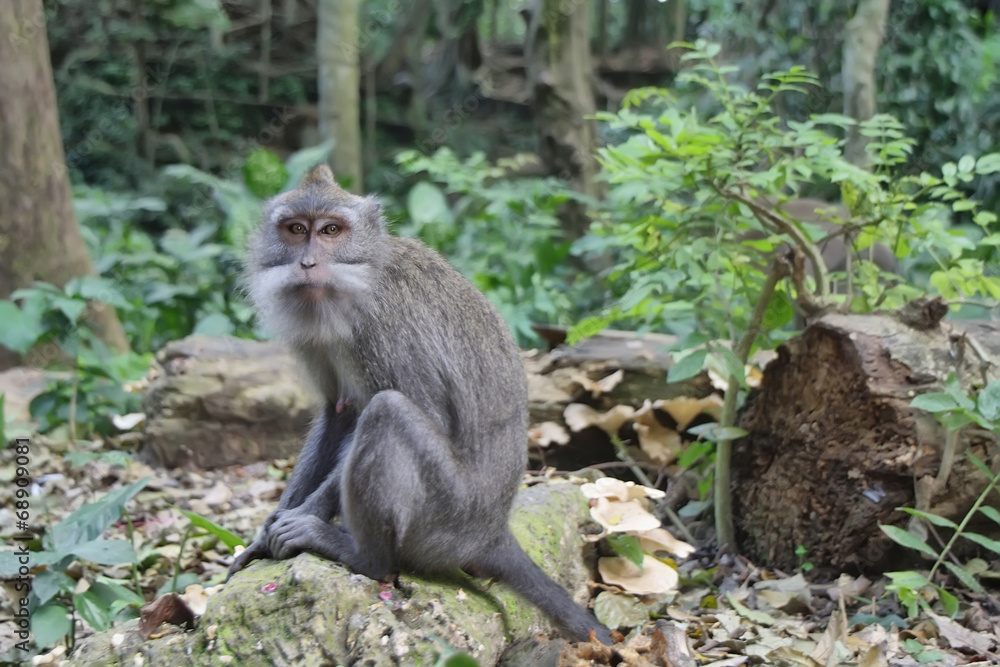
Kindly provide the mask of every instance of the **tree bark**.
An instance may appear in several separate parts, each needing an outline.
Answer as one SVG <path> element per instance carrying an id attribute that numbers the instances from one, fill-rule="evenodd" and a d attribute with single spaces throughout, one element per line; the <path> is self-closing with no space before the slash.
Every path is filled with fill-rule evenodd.
<path id="1" fill-rule="evenodd" d="M 335 175 L 355 193 L 363 192 L 360 110 L 360 50 L 358 20 L 359 0 L 319 0 L 317 9 L 318 17 L 317 51 L 319 99 L 319 130 L 324 139 L 334 141 L 330 162 Z"/>
<path id="2" fill-rule="evenodd" d="M 7 0 L 0 4 L 0 97 L 0 202 L 0 298 L 6 298 L 17 289 L 31 285 L 36 281 L 45 281 L 61 287 L 72 277 L 94 274 L 94 267 L 74 217 L 72 200 L 58 118 L 42 0 Z M 103 304 L 94 304 L 87 323 L 110 348 L 120 352 L 128 351 L 128 343 L 114 310 Z M 0 347 L 0 370 L 20 363 L 20 357 Z"/>
<path id="3" fill-rule="evenodd" d="M 842 72 L 844 84 L 844 114 L 860 122 L 874 117 L 876 110 L 876 97 L 875 68 L 878 51 L 883 42 L 885 26 L 891 0 L 860 0 L 855 16 L 846 24 Z M 864 167 L 868 162 L 866 151 L 867 140 L 856 126 L 849 129 L 845 149 L 845 157 L 853 164 Z"/>
<path id="4" fill-rule="evenodd" d="M 687 8 L 684 0 L 670 0 L 669 18 L 670 24 L 669 38 L 670 42 L 683 41 L 686 35 L 687 13 Z"/>
<path id="5" fill-rule="evenodd" d="M 879 529 L 879 524 L 906 525 L 910 518 L 896 507 L 915 507 L 959 522 L 986 486 L 986 479 L 965 455 L 970 452 L 995 470 L 1000 458 L 1000 449 L 990 433 L 964 430 L 949 455 L 949 437 L 932 416 L 908 405 L 916 394 L 942 391 L 948 376 L 953 372 L 966 391 L 998 378 L 1000 339 L 993 326 L 967 321 L 938 323 L 946 309 L 931 300 L 927 315 L 907 306 L 894 314 L 827 315 L 779 348 L 778 357 L 765 368 L 762 386 L 748 399 L 739 425 L 750 434 L 737 442 L 732 462 L 736 523 L 742 549 L 762 564 L 791 570 L 799 566 L 796 547 L 805 547 L 809 560 L 824 574 L 861 570 L 904 569 L 915 552 L 903 552 Z M 969 529 L 997 538 L 996 524 Z M 996 507 L 996 494 L 986 501 Z"/>
<path id="6" fill-rule="evenodd" d="M 557 0 L 539 0 L 530 14 L 526 45 L 528 81 L 539 134 L 539 152 L 549 174 L 571 181 L 579 192 L 595 197 L 600 194 L 600 185 L 596 182 L 597 164 L 593 156 L 596 142 L 594 122 L 586 119 L 595 113 L 595 101 L 591 87 L 592 69 L 589 36 L 589 5 L 587 1 L 567 3 Z M 588 221 L 582 206 L 570 206 L 563 216 L 564 225 L 569 236 L 576 239 L 586 231 Z"/>

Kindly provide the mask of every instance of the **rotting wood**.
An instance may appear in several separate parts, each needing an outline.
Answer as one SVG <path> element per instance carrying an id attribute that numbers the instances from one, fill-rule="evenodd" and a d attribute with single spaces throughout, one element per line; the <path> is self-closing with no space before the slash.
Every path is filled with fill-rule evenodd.
<path id="1" fill-rule="evenodd" d="M 917 394 L 942 390 L 948 375 L 954 373 L 967 391 L 1000 377 L 1000 325 L 963 322 L 937 324 L 933 307 L 915 322 L 912 307 L 902 317 L 889 314 L 827 315 L 778 349 L 778 357 L 766 368 L 761 389 L 748 400 L 739 425 L 751 432 L 735 448 L 733 491 L 742 550 L 772 566 L 791 569 L 798 565 L 795 548 L 804 546 L 812 563 L 828 571 L 897 569 L 905 555 L 879 530 L 878 523 L 904 525 L 909 517 L 894 508 L 920 506 L 958 522 L 985 486 L 986 479 L 963 455 L 968 450 L 995 469 L 1000 460 L 995 442 L 983 432 L 962 433 L 947 482 L 939 488 L 935 484 L 947 439 L 944 431 L 931 416 L 908 405 Z"/>

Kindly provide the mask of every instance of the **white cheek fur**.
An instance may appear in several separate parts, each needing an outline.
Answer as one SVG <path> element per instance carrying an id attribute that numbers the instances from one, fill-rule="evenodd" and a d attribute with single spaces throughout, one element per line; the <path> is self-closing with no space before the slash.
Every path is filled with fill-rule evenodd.
<path id="1" fill-rule="evenodd" d="M 356 316 L 355 310 L 358 298 L 369 290 L 371 267 L 365 264 L 334 264 L 329 267 L 327 284 L 333 291 L 333 297 L 321 301 L 309 303 L 296 298 L 287 291 L 295 282 L 295 268 L 289 264 L 259 270 L 253 273 L 249 287 L 250 300 L 256 308 L 258 321 L 270 332 L 291 344 L 326 344 L 349 339 L 352 334 L 352 326 Z"/>

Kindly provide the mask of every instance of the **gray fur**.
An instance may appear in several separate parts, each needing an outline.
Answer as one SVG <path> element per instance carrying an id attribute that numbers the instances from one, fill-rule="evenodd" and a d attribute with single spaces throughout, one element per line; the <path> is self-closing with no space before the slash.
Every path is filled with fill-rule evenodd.
<path id="1" fill-rule="evenodd" d="M 255 558 L 289 558 L 304 550 L 314 552 L 377 580 L 400 570 L 428 573 L 458 568 L 502 579 L 562 624 L 576 639 L 585 639 L 590 629 L 609 644 L 609 632 L 526 557 L 508 530 L 508 514 L 525 465 L 528 417 L 526 379 L 514 339 L 496 309 L 475 288 L 436 253 L 418 241 L 388 236 L 374 199 L 353 196 L 336 186 L 328 169 L 311 171 L 298 189 L 269 201 L 247 261 L 248 291 L 262 323 L 286 341 L 299 357 L 326 405 L 310 433 L 278 509 L 265 523 L 263 534 L 234 561 L 230 576 Z M 309 222 L 312 236 L 281 236 L 289 220 Z M 328 218 L 343 228 L 333 238 L 315 233 Z M 323 288 L 321 301 L 300 298 L 300 285 Z M 340 525 L 328 523 L 339 513 Z"/>

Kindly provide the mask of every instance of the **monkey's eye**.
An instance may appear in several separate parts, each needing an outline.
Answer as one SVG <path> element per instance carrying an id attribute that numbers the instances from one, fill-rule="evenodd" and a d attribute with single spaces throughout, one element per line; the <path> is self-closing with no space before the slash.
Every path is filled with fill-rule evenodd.
<path id="1" fill-rule="evenodd" d="M 336 235 L 340 233 L 341 229 L 339 225 L 330 223 L 326 225 L 321 228 L 320 232 L 323 234 L 332 235 Z"/>
<path id="2" fill-rule="evenodd" d="M 300 222 L 293 221 L 287 225 L 287 229 L 290 233 L 295 234 L 305 234 L 307 231 L 306 226 Z"/>

